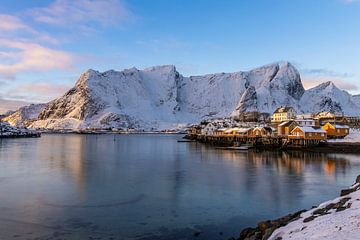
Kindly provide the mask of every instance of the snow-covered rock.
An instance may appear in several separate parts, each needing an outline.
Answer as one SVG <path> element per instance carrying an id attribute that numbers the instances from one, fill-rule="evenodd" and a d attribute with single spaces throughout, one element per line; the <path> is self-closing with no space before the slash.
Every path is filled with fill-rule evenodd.
<path id="1" fill-rule="evenodd" d="M 31 121 L 37 120 L 40 113 L 46 106 L 46 104 L 30 104 L 32 105 L 22 107 L 20 108 L 16 111 L 8 115 L 4 118 L 1 120 L 7 122 L 11 125 L 17 127 L 27 127 L 27 125 L 29 125 Z"/>
<path id="2" fill-rule="evenodd" d="M 300 113 L 317 112 L 330 109 L 340 110 L 349 115 L 360 114 L 360 108 L 355 104 L 356 98 L 345 92 L 338 89 L 332 84 L 324 85 L 305 91 L 299 73 L 294 66 L 287 62 L 281 62 L 268 65 L 246 72 L 207 74 L 209 75 L 184 77 L 171 65 L 153 67 L 142 70 L 134 68 L 117 71 L 98 72 L 93 70 L 89 70 L 82 74 L 75 86 L 61 97 L 50 102 L 40 114 L 38 120 L 32 121 L 29 127 L 37 128 L 60 129 L 117 128 L 125 129 L 130 128 L 149 130 L 175 129 L 186 124 L 198 123 L 203 120 L 235 116 L 248 112 L 272 113 L 279 106 L 292 106 Z"/>
<path id="3" fill-rule="evenodd" d="M 40 134 L 34 131 L 22 128 L 15 127 L 6 122 L 0 122 L 0 138 L 25 137 L 40 137 Z"/>

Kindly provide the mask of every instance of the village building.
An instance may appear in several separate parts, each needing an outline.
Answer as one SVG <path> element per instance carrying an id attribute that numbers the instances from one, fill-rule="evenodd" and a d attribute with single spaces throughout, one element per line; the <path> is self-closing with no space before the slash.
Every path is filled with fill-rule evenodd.
<path id="1" fill-rule="evenodd" d="M 224 131 L 225 134 L 228 135 L 236 135 L 237 131 L 241 128 L 236 128 L 238 127 L 234 128 L 229 128 Z"/>
<path id="2" fill-rule="evenodd" d="M 279 124 L 277 128 L 277 132 L 278 136 L 288 136 L 295 127 L 299 126 L 299 124 L 294 120 L 289 120 L 291 121 L 286 121 Z"/>
<path id="3" fill-rule="evenodd" d="M 330 112 L 321 112 L 316 114 L 315 118 L 318 118 L 321 125 L 325 125 L 327 122 L 331 122 L 335 124 L 347 124 L 348 122 L 348 118 L 342 114 L 338 114 Z"/>
<path id="4" fill-rule="evenodd" d="M 217 130 L 218 126 L 217 126 L 213 123 L 208 123 L 205 127 L 201 129 L 201 134 L 204 135 L 214 135 L 216 130 Z"/>
<path id="5" fill-rule="evenodd" d="M 219 128 L 221 129 L 217 129 L 214 131 L 214 135 L 217 136 L 221 136 L 225 135 L 225 131 L 228 129 L 225 128 Z"/>
<path id="6" fill-rule="evenodd" d="M 292 120 L 296 119 L 296 112 L 294 108 L 292 107 L 280 107 L 276 109 L 272 116 L 272 122 L 275 123 L 280 123 L 285 121 Z"/>
<path id="7" fill-rule="evenodd" d="M 326 131 L 329 138 L 342 138 L 346 137 L 349 133 L 350 129 L 349 126 L 345 125 L 337 124 L 335 124 L 328 122 L 321 128 Z"/>
<path id="8" fill-rule="evenodd" d="M 320 124 L 318 120 L 316 119 L 297 119 L 296 122 L 299 126 L 307 127 L 305 126 L 312 127 L 320 127 Z"/>
<path id="9" fill-rule="evenodd" d="M 287 137 L 290 139 L 295 139 L 314 140 L 326 140 L 327 138 L 327 132 L 321 128 L 309 127 L 305 127 L 297 126 L 292 130 L 290 135 Z"/>
<path id="10" fill-rule="evenodd" d="M 270 127 L 256 127 L 252 130 L 251 135 L 251 136 L 256 137 L 268 137 L 272 136 L 273 133 L 273 129 Z"/>
<path id="11" fill-rule="evenodd" d="M 251 135 L 252 129 L 253 128 L 240 128 L 236 133 L 237 136 L 247 137 Z"/>
<path id="12" fill-rule="evenodd" d="M 188 131 L 190 135 L 200 135 L 201 133 L 202 128 L 201 127 L 200 125 L 194 125 L 190 127 L 189 131 Z"/>

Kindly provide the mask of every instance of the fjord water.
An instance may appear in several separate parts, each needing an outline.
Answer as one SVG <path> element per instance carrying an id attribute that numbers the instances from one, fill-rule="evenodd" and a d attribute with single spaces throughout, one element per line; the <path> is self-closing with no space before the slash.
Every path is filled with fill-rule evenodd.
<path id="1" fill-rule="evenodd" d="M 112 135 L 43 134 L 39 139 L 0 139 L 0 239 L 227 239 L 232 236 L 238 236 L 240 229 L 255 224 L 259 221 L 278 217 L 300 209 L 307 208 L 338 196 L 340 189 L 350 186 L 360 172 L 360 155 L 325 154 L 296 152 L 259 152 L 255 151 L 243 152 L 219 149 L 196 143 L 177 143 L 182 135 Z"/>

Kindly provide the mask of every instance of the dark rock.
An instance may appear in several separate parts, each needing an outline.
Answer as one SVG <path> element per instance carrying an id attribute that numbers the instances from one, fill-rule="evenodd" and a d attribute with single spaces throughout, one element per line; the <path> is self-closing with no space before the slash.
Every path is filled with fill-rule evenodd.
<path id="1" fill-rule="evenodd" d="M 312 221 L 317 217 L 315 216 L 311 215 L 313 216 L 308 217 L 303 220 L 304 223 Z"/>
<path id="2" fill-rule="evenodd" d="M 267 229 L 272 226 L 271 222 L 268 220 L 269 221 L 265 221 L 258 223 L 258 229 L 262 232 L 263 232 Z"/>

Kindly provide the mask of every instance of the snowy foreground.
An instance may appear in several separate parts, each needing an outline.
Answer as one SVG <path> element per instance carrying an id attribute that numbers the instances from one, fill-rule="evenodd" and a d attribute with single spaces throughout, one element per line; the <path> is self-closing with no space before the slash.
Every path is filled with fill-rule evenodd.
<path id="1" fill-rule="evenodd" d="M 299 219 L 290 223 L 289 224 L 274 231 L 269 240 L 289 239 L 293 240 L 316 239 L 337 239 L 346 240 L 360 239 L 360 181 L 356 181 L 359 183 L 354 184 L 350 189 L 357 189 L 357 191 L 324 203 L 315 208 L 301 214 Z"/>

